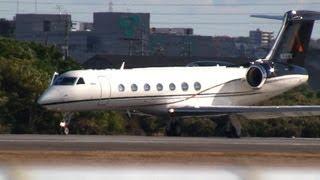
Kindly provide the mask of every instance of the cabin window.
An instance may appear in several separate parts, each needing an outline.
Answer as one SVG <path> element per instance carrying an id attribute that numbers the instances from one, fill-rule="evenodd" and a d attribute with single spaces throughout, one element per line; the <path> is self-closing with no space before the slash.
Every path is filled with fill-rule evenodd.
<path id="1" fill-rule="evenodd" d="M 201 90 L 201 84 L 199 82 L 195 82 L 194 85 L 194 89 L 197 91 Z"/>
<path id="2" fill-rule="evenodd" d="M 83 78 L 82 77 L 80 78 L 79 79 L 77 83 L 77 85 L 84 84 L 85 84 L 85 82 Z"/>
<path id="3" fill-rule="evenodd" d="M 144 87 L 145 92 L 146 91 L 150 91 L 151 88 L 149 84 L 145 84 Z"/>
<path id="4" fill-rule="evenodd" d="M 158 83 L 157 86 L 156 86 L 158 91 L 162 91 L 163 89 L 163 85 L 160 83 Z"/>
<path id="5" fill-rule="evenodd" d="M 76 77 L 61 77 L 57 79 L 54 83 L 54 85 L 74 85 L 77 79 Z"/>
<path id="6" fill-rule="evenodd" d="M 122 84 L 121 83 L 118 87 L 119 92 L 124 92 L 125 90 L 125 86 Z"/>
<path id="7" fill-rule="evenodd" d="M 172 91 L 173 91 L 177 88 L 176 87 L 174 83 L 170 83 L 169 85 L 169 89 Z"/>
<path id="8" fill-rule="evenodd" d="M 181 85 L 181 87 L 183 91 L 187 91 L 189 88 L 188 84 L 185 82 L 184 81 Z"/>
<path id="9" fill-rule="evenodd" d="M 138 86 L 136 84 L 132 84 L 131 86 L 131 90 L 134 92 L 138 91 Z"/>

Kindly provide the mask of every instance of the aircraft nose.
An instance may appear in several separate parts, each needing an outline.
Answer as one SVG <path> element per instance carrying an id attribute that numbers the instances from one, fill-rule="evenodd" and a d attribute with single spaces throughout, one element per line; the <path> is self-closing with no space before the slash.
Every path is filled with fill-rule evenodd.
<path id="1" fill-rule="evenodd" d="M 56 101 L 60 98 L 60 94 L 58 90 L 54 89 L 49 89 L 43 93 L 39 98 L 37 101 L 37 103 L 41 105 L 45 105 L 49 103 L 55 102 Z"/>

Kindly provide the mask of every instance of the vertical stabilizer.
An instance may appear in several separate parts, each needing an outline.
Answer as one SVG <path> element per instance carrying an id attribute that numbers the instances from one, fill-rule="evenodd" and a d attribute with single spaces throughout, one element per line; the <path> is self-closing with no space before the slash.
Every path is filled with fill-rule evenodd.
<path id="1" fill-rule="evenodd" d="M 272 48 L 269 53 L 264 60 L 281 63 L 289 65 L 295 65 L 303 67 L 307 70 L 309 77 L 308 81 L 310 86 L 315 90 L 320 90 L 320 85 L 319 81 L 320 73 L 320 61 L 316 59 L 312 59 L 308 62 L 305 61 L 314 24 L 315 20 L 320 20 L 320 13 L 313 11 L 289 11 L 281 18 L 280 16 L 258 15 L 252 15 L 252 17 L 261 18 L 274 19 L 278 20 L 282 19 L 283 23 L 280 31 Z"/>
<path id="2" fill-rule="evenodd" d="M 304 61 L 305 61 L 307 50 L 308 52 L 309 43 L 314 25 L 314 21 L 320 19 L 320 13 L 312 11 L 288 11 L 283 18 L 283 24 L 274 44 L 272 48 L 269 53 L 265 59 L 271 61 L 284 63 L 297 65 L 302 67 L 305 65 Z M 262 16 L 264 15 L 256 16 L 255 15 L 251 17 L 274 19 L 280 20 L 279 16 Z"/>

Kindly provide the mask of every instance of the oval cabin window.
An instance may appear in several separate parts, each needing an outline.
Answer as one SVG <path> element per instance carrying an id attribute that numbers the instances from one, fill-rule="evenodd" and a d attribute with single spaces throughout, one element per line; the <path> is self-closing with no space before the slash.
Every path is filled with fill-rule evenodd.
<path id="1" fill-rule="evenodd" d="M 201 84 L 199 82 L 195 82 L 194 85 L 194 89 L 197 91 L 201 90 Z"/>
<path id="2" fill-rule="evenodd" d="M 149 84 L 145 84 L 144 87 L 145 92 L 146 91 L 150 91 L 151 88 Z"/>
<path id="3" fill-rule="evenodd" d="M 181 86 L 181 87 L 183 91 L 187 91 L 189 88 L 188 84 L 185 82 L 183 82 Z"/>
<path id="4" fill-rule="evenodd" d="M 119 92 L 124 92 L 125 90 L 125 86 L 122 84 L 121 83 L 118 87 Z"/>
<path id="5" fill-rule="evenodd" d="M 157 89 L 158 91 L 162 91 L 163 89 L 163 85 L 159 83 L 158 85 L 157 83 Z"/>
<path id="6" fill-rule="evenodd" d="M 169 88 L 172 92 L 173 91 L 177 88 L 176 87 L 174 83 L 170 83 Z"/>
<path id="7" fill-rule="evenodd" d="M 138 91 L 138 86 L 136 84 L 132 84 L 131 86 L 131 90 L 134 92 Z"/>

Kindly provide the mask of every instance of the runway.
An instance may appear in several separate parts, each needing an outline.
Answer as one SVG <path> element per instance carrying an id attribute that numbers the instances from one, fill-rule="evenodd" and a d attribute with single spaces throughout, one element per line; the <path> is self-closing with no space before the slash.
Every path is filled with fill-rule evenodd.
<path id="1" fill-rule="evenodd" d="M 255 152 L 284 153 L 320 153 L 320 139 L 285 138 L 243 138 L 239 139 L 217 138 L 201 138 L 179 137 L 155 137 L 133 136 L 81 136 L 73 135 L 69 136 L 59 135 L 0 135 L 0 150 L 12 150 L 17 151 L 21 150 L 26 151 L 96 151 L 147 152 L 158 151 L 177 152 Z"/>
<path id="2" fill-rule="evenodd" d="M 0 164 L 10 164 L 19 165 L 40 164 L 60 166 L 62 164 L 72 165 L 109 166 L 140 166 L 147 167 L 157 165 L 162 165 L 166 167 L 173 165 L 178 167 L 191 165 L 194 166 L 234 166 L 239 167 L 254 166 L 273 167 L 277 166 L 284 167 L 320 167 L 320 139 L 282 138 L 243 138 L 239 139 L 217 138 L 166 137 L 123 136 L 81 136 L 73 135 L 69 136 L 59 135 L 0 135 Z"/>

